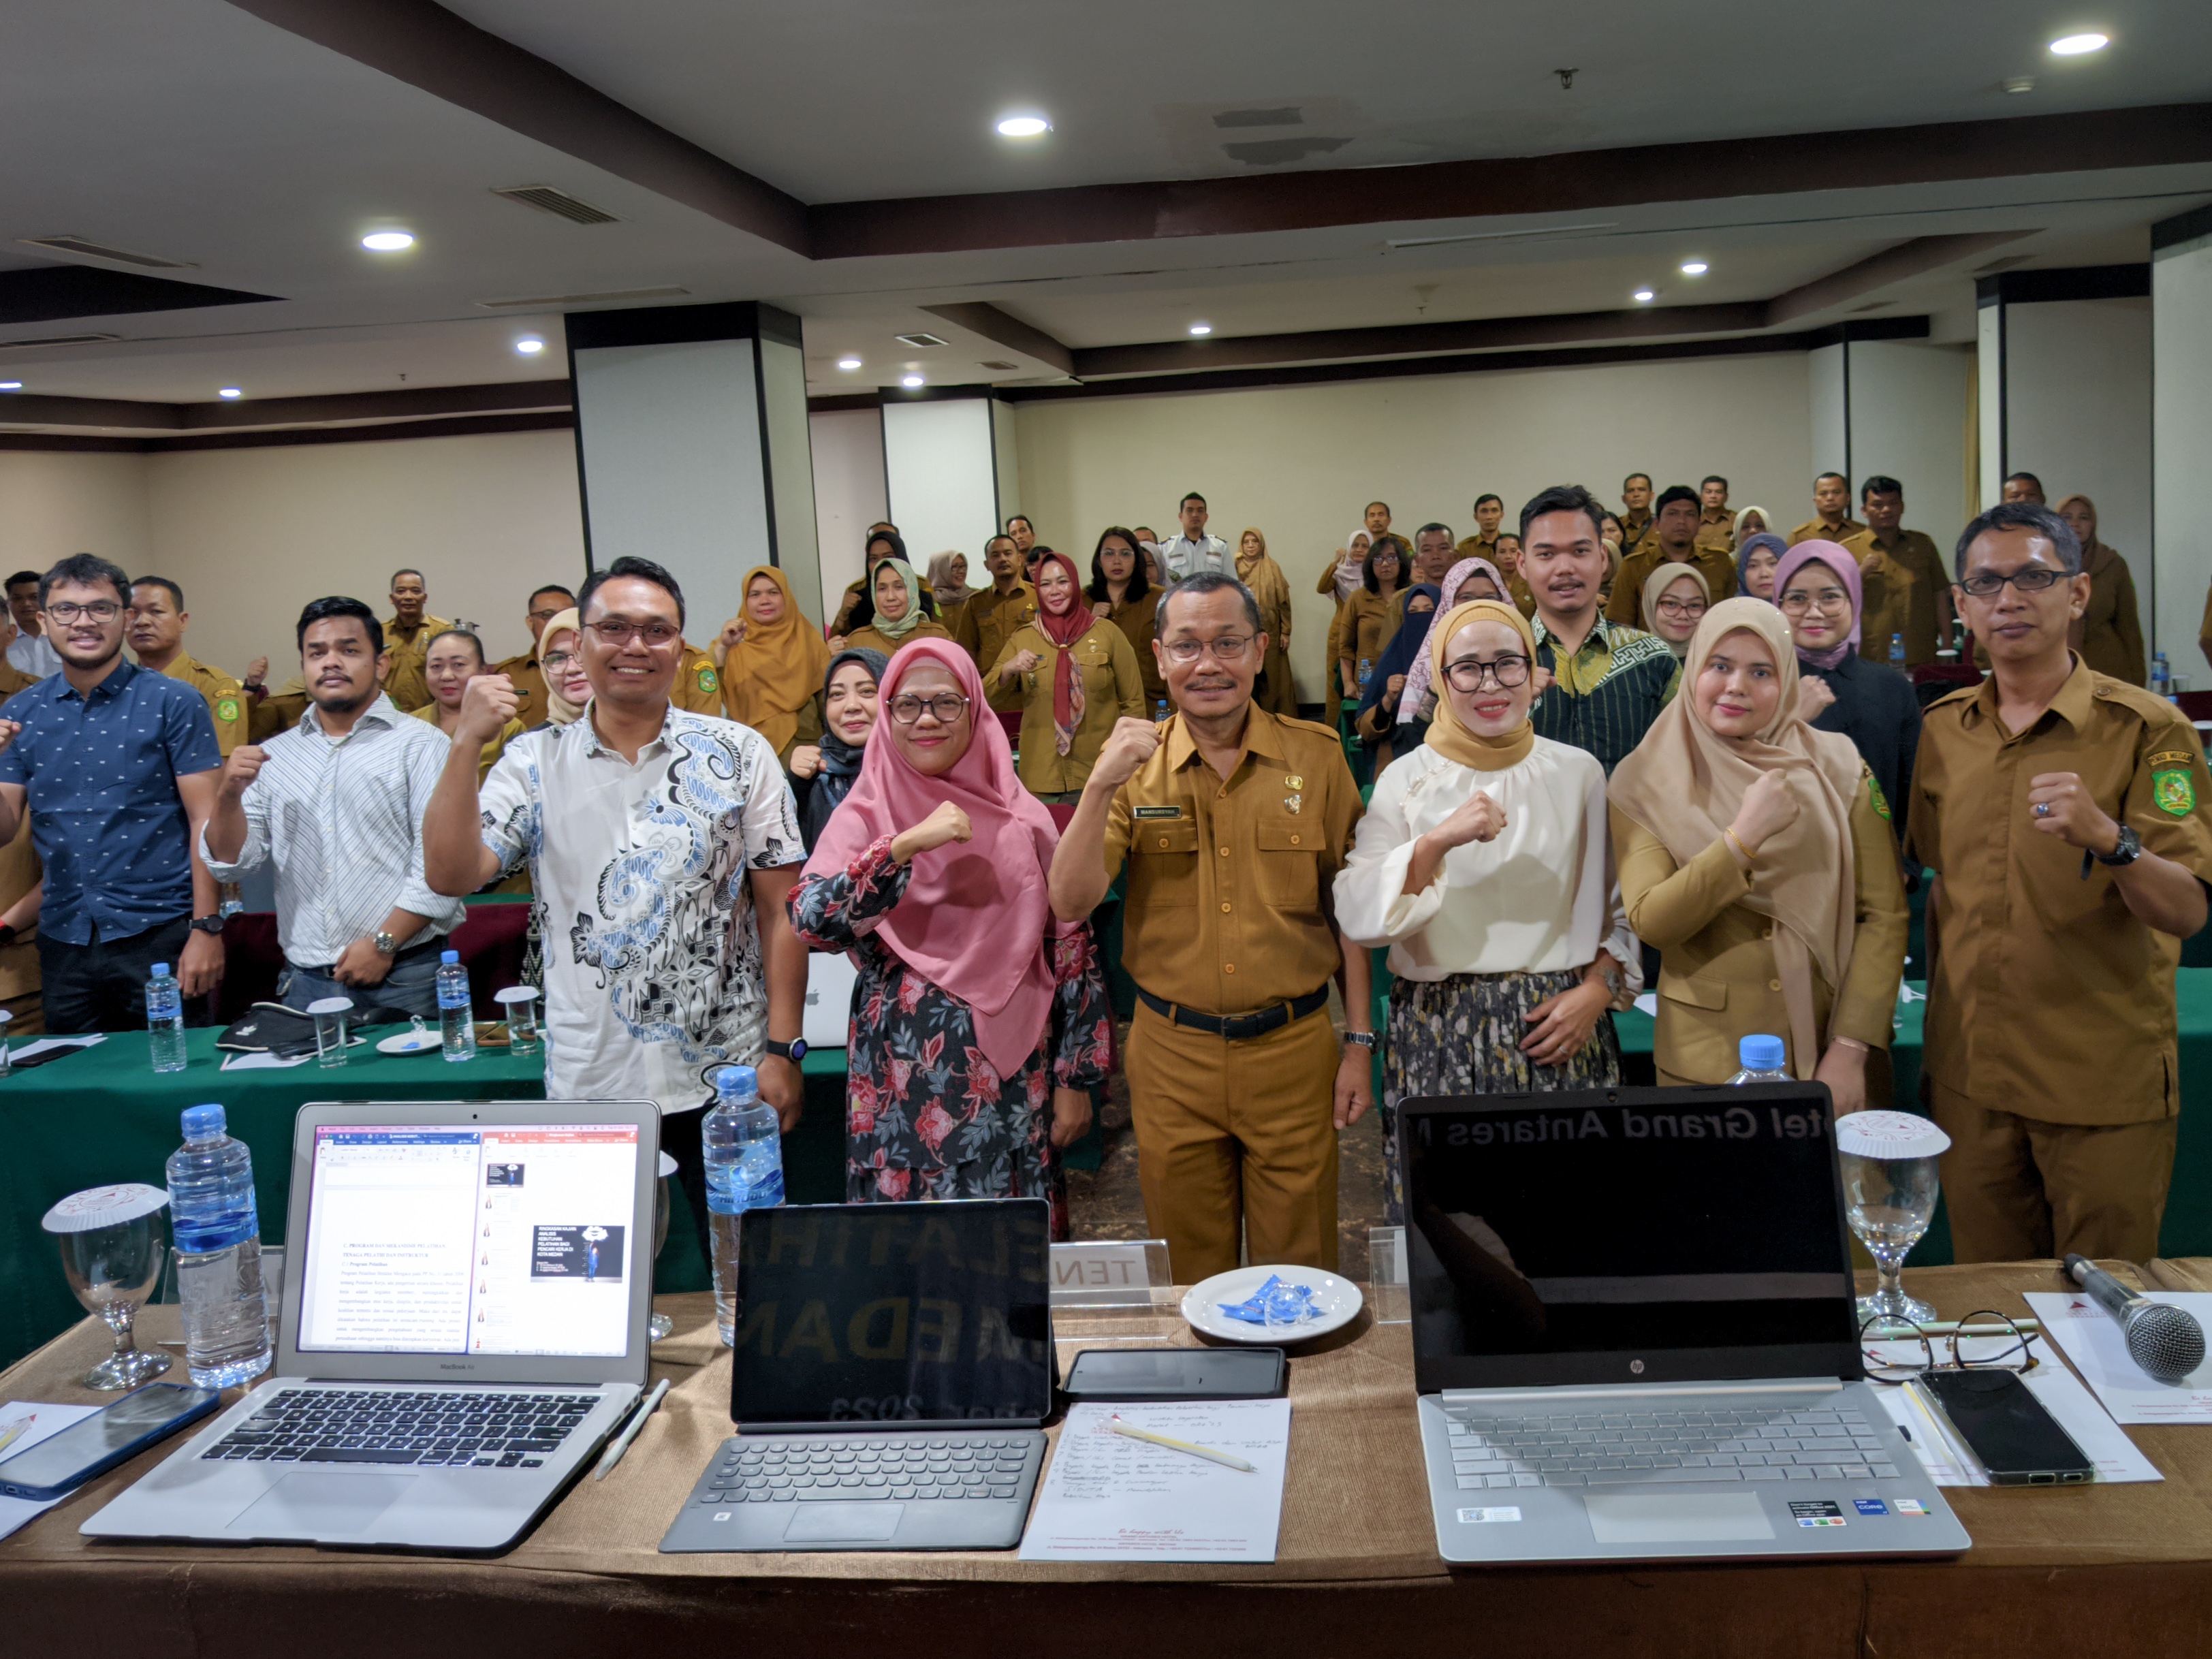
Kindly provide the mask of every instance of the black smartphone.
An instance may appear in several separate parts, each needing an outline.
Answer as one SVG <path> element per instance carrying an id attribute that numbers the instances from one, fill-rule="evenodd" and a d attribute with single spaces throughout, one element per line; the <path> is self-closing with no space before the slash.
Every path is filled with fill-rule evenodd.
<path id="1" fill-rule="evenodd" d="M 1996 1367 L 1929 1372 L 1922 1379 L 1964 1443 L 1981 1459 L 1995 1485 L 2084 1484 L 2093 1478 L 2094 1466 L 2015 1372 Z"/>
<path id="2" fill-rule="evenodd" d="M 1171 1348 L 1080 1351 L 1069 1370 L 1065 1392 L 1069 1400 L 1127 1402 L 1279 1398 L 1287 1392 L 1287 1363 L 1285 1349 L 1271 1346 L 1248 1346 L 1234 1348 L 1196 1349 Z"/>
<path id="3" fill-rule="evenodd" d="M 149 1383 L 41 1441 L 0 1461 L 0 1494 L 37 1500 L 57 1498 L 217 1409 L 222 1396 L 217 1389 L 170 1383 Z"/>

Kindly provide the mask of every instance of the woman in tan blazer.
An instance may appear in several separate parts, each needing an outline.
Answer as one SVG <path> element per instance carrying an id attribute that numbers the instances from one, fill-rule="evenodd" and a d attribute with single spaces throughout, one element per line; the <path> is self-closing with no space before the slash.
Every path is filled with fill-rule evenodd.
<path id="1" fill-rule="evenodd" d="M 1723 1083 L 1737 1070 L 1740 1039 L 1758 1033 L 1782 1037 L 1792 1075 L 1827 1084 L 1839 1115 L 1866 1105 L 1869 1056 L 1889 1047 L 1909 919 L 1888 809 L 1850 739 L 1808 726 L 1797 713 L 1798 665 L 1784 617 L 1768 602 L 1742 596 L 1711 607 L 1688 646 L 1680 692 L 1615 773 L 1609 787 L 1610 818 L 1622 898 L 1637 935 L 1662 952 L 1655 1057 L 1662 1085 Z"/>

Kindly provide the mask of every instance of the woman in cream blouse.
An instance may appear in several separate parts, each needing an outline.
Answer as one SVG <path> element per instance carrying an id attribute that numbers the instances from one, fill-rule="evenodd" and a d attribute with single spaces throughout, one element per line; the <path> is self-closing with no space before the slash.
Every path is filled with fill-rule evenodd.
<path id="1" fill-rule="evenodd" d="M 1528 623 L 1511 604 L 1485 600 L 1455 606 L 1431 630 L 1431 676 L 1441 694 L 1425 741 L 1383 772 L 1334 890 L 1338 926 L 1354 944 L 1389 947 L 1392 984 L 1382 1107 L 1385 1136 L 1394 1135 L 1396 1104 L 1408 1097 L 1590 1088 L 1618 1083 L 1621 1066 L 1610 1012 L 1630 1005 L 1641 983 L 1640 951 L 1626 921 L 1608 850 L 1604 771 L 1589 752 L 1536 736 L 1528 719 L 1536 646 Z M 1403 1217 L 1394 1160 L 1390 1218 Z"/>

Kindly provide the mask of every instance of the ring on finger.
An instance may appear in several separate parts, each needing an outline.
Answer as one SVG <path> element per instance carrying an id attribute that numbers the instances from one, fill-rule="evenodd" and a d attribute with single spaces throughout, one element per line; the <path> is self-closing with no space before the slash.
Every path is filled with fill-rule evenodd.
<path id="1" fill-rule="evenodd" d="M 2051 804 L 2047 802 L 2038 802 L 2033 808 L 2033 815 L 2039 817 L 2048 817 L 2051 813 Z"/>

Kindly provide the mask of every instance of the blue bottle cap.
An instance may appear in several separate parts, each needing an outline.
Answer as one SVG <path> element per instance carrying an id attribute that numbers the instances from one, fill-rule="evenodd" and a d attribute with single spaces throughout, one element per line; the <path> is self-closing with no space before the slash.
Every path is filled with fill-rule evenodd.
<path id="1" fill-rule="evenodd" d="M 457 964 L 459 961 L 459 955 L 457 950 L 447 950 L 441 952 L 441 964 Z"/>
<path id="2" fill-rule="evenodd" d="M 737 1097 L 757 1094 L 757 1073 L 755 1067 L 740 1065 L 726 1066 L 716 1073 L 714 1080 L 718 1097 L 724 1100 Z"/>
<path id="3" fill-rule="evenodd" d="M 158 963 L 153 965 L 152 977 L 160 978 L 168 976 L 171 964 L 165 963 Z"/>
<path id="4" fill-rule="evenodd" d="M 227 1129 L 227 1118 L 224 1107 L 219 1103 L 204 1103 L 184 1110 L 181 1116 L 183 1132 L 187 1140 L 201 1140 L 223 1134 Z"/>
<path id="5" fill-rule="evenodd" d="M 1778 1036 L 1753 1035 L 1743 1037 L 1740 1042 L 1740 1063 L 1744 1069 L 1766 1071 L 1781 1070 L 1785 1063 L 1785 1044 Z"/>

